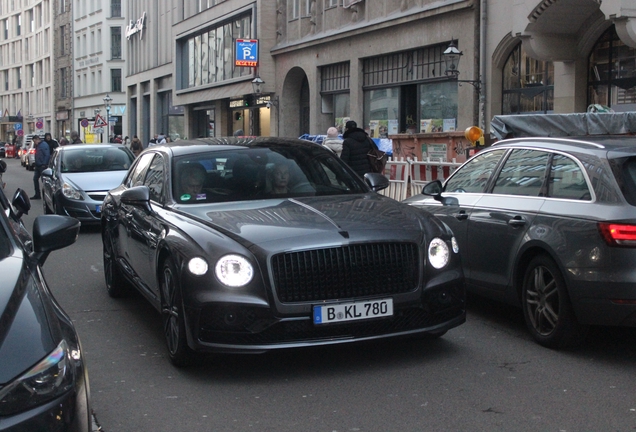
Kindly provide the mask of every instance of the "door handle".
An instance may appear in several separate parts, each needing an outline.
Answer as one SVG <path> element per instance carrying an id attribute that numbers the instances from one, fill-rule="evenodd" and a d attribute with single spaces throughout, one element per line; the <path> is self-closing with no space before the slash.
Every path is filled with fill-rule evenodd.
<path id="1" fill-rule="evenodd" d="M 514 227 L 524 226 L 526 224 L 526 220 L 522 217 L 520 216 L 516 216 L 514 217 L 508 221 L 508 224 Z"/>
<path id="2" fill-rule="evenodd" d="M 464 211 L 463 210 L 461 211 L 455 215 L 455 217 L 456 219 L 462 221 L 460 220 L 465 220 L 468 218 L 468 214 Z"/>

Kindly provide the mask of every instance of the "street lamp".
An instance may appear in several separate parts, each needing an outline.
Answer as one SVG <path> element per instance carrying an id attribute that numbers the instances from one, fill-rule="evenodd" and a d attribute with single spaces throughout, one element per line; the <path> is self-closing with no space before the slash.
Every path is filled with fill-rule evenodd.
<path id="1" fill-rule="evenodd" d="M 459 80 L 458 78 L 459 72 L 458 68 L 459 62 L 463 53 L 458 49 L 453 40 L 452 39 L 447 49 L 443 53 L 443 57 L 446 67 L 445 74 L 452 79 L 456 80 L 459 83 L 466 83 L 470 84 L 481 94 L 481 80 Z"/>
<path id="2" fill-rule="evenodd" d="M 109 126 L 110 118 L 110 113 L 112 98 L 111 98 L 108 93 L 103 99 L 107 112 L 107 137 L 109 140 L 110 136 L 110 124 Z"/>
<path id="3" fill-rule="evenodd" d="M 264 82 L 258 75 L 252 80 L 253 92 L 255 94 L 261 94 L 264 83 Z"/>

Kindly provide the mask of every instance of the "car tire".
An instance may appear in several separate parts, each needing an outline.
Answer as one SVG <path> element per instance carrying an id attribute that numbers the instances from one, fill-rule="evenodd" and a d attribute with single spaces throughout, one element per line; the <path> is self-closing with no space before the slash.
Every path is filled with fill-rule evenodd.
<path id="1" fill-rule="evenodd" d="M 182 367 L 191 365 L 195 359 L 195 353 L 187 344 L 186 330 L 183 304 L 180 286 L 175 265 L 172 259 L 168 257 L 163 264 L 161 274 L 162 318 L 164 335 L 169 354 L 170 361 L 177 367 Z"/>
<path id="2" fill-rule="evenodd" d="M 115 259 L 111 239 L 103 235 L 103 258 L 105 281 L 108 294 L 111 298 L 119 298 L 125 296 L 129 290 L 130 286 L 129 283 L 122 273 Z"/>
<path id="3" fill-rule="evenodd" d="M 522 299 L 523 311 L 526 324 L 533 338 L 540 344 L 548 348 L 557 349 L 572 348 L 581 344 L 584 340 L 587 333 L 588 327 L 578 323 L 571 304 L 564 278 L 555 262 L 549 257 L 545 255 L 539 255 L 531 260 L 524 274 L 522 290 Z"/>

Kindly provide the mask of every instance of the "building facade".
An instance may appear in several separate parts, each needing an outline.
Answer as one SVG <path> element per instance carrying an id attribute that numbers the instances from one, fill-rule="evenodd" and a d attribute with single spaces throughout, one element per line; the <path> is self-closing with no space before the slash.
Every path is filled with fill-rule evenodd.
<path id="1" fill-rule="evenodd" d="M 353 119 L 373 136 L 454 132 L 478 123 L 488 132 L 490 118 L 502 114 L 585 112 L 589 107 L 619 111 L 636 111 L 636 8 L 632 0 L 393 0 L 374 2 L 367 0 L 94 0 L 0 0 L 0 134 L 3 141 L 15 139 L 21 126 L 22 134 L 48 130 L 59 136 L 77 128 L 88 143 L 107 140 L 109 135 L 138 135 L 146 145 L 155 134 L 163 133 L 173 139 L 231 135 L 238 131 L 246 135 L 299 136 L 305 134 L 324 134 L 328 127 Z M 445 53 L 451 44 L 463 54 L 454 74 L 449 74 Z M 96 112 L 109 121 L 100 135 L 93 130 Z"/>
<path id="2" fill-rule="evenodd" d="M 53 0 L 29 1 L 18 1 L 0 0 L 0 109 L 2 113 L 0 120 L 0 141 L 11 142 L 20 142 L 24 135 L 54 130 L 56 125 L 54 114 L 54 90 L 53 70 L 54 64 L 53 53 L 55 4 Z"/>
<path id="3" fill-rule="evenodd" d="M 486 119 L 498 114 L 551 113 L 585 112 L 589 109 L 624 111 L 636 111 L 636 3 L 632 0 L 526 0 L 511 2 L 504 0 L 487 0 L 483 22 L 487 29 L 487 35 L 482 48 L 485 53 L 485 78 Z"/>
<path id="4" fill-rule="evenodd" d="M 68 139 L 74 123 L 73 108 L 73 25 L 72 0 L 55 0 L 53 7 L 55 14 L 53 26 L 53 89 L 54 125 L 51 130 L 52 135 L 59 139 L 63 136 Z M 28 128 L 32 130 L 34 125 L 30 124 Z M 34 118 L 29 118 L 29 123 L 33 122 Z"/>
<path id="5" fill-rule="evenodd" d="M 125 14 L 128 2 L 124 0 L 102 0 L 96 1 L 74 0 L 73 13 L 74 64 L 73 69 L 74 91 L 73 129 L 78 131 L 83 141 L 87 143 L 107 142 L 119 135 L 123 137 L 127 135 L 129 116 L 127 110 L 125 85 L 126 63 L 126 51 L 124 43 L 124 36 L 128 22 Z"/>

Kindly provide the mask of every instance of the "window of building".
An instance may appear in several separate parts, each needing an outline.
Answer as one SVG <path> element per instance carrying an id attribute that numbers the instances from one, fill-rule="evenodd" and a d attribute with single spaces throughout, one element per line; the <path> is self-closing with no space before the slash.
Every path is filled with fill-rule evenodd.
<path id="1" fill-rule="evenodd" d="M 250 76 L 253 72 L 253 68 L 235 66 L 234 57 L 234 44 L 236 39 L 250 39 L 252 34 L 252 27 L 251 12 L 200 33 L 178 41 L 181 47 L 185 68 L 180 88 L 190 88 L 217 83 L 244 76 Z"/>
<path id="2" fill-rule="evenodd" d="M 65 13 L 67 9 L 66 2 L 66 0 L 60 0 L 59 5 L 60 3 L 60 13 Z"/>
<path id="3" fill-rule="evenodd" d="M 121 92 L 122 90 L 122 73 L 121 69 L 111 69 L 111 91 L 114 92 Z"/>
<path id="4" fill-rule="evenodd" d="M 121 27 L 111 27 L 111 59 L 121 59 L 122 54 L 121 31 Z"/>
<path id="5" fill-rule="evenodd" d="M 66 98 L 67 96 L 67 83 L 66 81 L 67 77 L 67 73 L 66 68 L 61 68 L 60 71 L 60 98 Z"/>
<path id="6" fill-rule="evenodd" d="M 197 1 L 196 3 L 197 9 L 196 11 L 197 13 L 212 7 L 225 1 L 227 0 L 196 0 Z"/>
<path id="7" fill-rule="evenodd" d="M 457 118 L 457 91 L 458 83 L 446 77 L 444 73 L 445 67 L 442 54 L 449 44 L 440 44 L 432 46 L 365 59 L 363 63 L 364 115 L 364 127 L 368 127 L 373 135 L 383 135 L 404 132 L 430 132 L 455 130 Z"/>
<path id="8" fill-rule="evenodd" d="M 65 55 L 65 41 L 66 37 L 65 32 L 66 28 L 63 24 L 61 27 L 60 25 L 60 55 Z"/>
<path id="9" fill-rule="evenodd" d="M 16 35 L 19 36 L 21 35 L 21 14 L 18 14 L 16 17 Z"/>
<path id="10" fill-rule="evenodd" d="M 606 106 L 620 112 L 636 110 L 636 48 L 632 48 L 624 44 L 618 36 L 613 25 L 597 41 L 589 57 L 588 90 L 588 103 Z"/>
<path id="11" fill-rule="evenodd" d="M 19 67 L 17 68 L 16 69 L 17 87 L 18 89 L 22 88 L 22 69 L 23 68 Z"/>
<path id="12" fill-rule="evenodd" d="M 311 13 L 311 0 L 293 0 L 289 3 L 291 3 L 291 15 L 292 19 L 296 19 L 302 16 L 309 16 Z"/>
<path id="13" fill-rule="evenodd" d="M 111 0 L 111 17 L 121 17 L 121 0 Z"/>
<path id="14" fill-rule="evenodd" d="M 330 7 L 337 7 L 339 2 L 339 0 L 328 0 L 327 4 L 329 8 Z"/>
<path id="15" fill-rule="evenodd" d="M 344 132 L 344 123 L 350 116 L 350 106 L 349 102 L 350 98 L 349 91 L 350 86 L 349 82 L 350 78 L 350 62 L 344 62 L 336 64 L 321 67 L 321 90 L 323 113 L 332 113 L 333 117 L 333 124 L 338 128 L 340 133 Z"/>
<path id="16" fill-rule="evenodd" d="M 528 56 L 520 42 L 508 57 L 503 70 L 503 87 L 502 114 L 552 113 L 554 109 L 554 67 L 552 62 L 536 60 Z"/>

